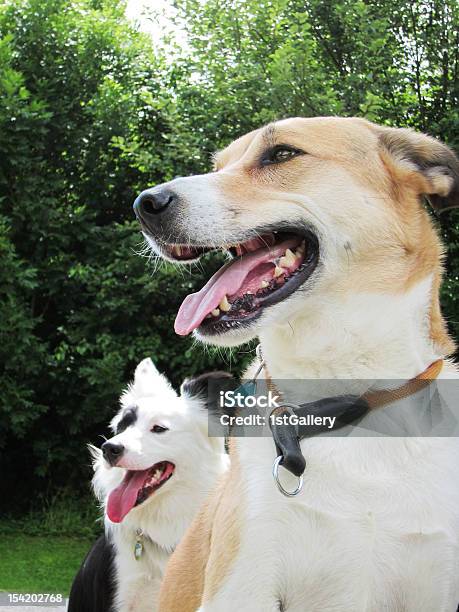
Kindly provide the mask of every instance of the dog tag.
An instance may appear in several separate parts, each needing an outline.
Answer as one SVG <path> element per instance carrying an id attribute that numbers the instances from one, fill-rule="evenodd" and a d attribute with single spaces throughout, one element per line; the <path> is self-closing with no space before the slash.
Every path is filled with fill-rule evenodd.
<path id="1" fill-rule="evenodd" d="M 140 560 L 144 550 L 143 541 L 143 533 L 141 529 L 136 530 L 136 540 L 134 548 L 134 556 L 136 560 Z"/>
<path id="2" fill-rule="evenodd" d="M 235 393 L 239 393 L 246 397 L 250 396 L 254 396 L 256 392 L 257 384 L 255 379 L 253 379 L 243 384 L 238 387 Z"/>

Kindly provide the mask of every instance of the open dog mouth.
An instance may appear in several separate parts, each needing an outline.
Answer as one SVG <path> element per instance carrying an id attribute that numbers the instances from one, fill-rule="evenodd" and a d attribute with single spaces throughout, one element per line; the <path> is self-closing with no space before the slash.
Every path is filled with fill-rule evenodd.
<path id="1" fill-rule="evenodd" d="M 175 465 L 168 461 L 162 461 L 145 470 L 128 470 L 121 484 L 110 493 L 107 502 L 107 515 L 110 520 L 115 523 L 120 523 L 133 507 L 135 507 L 143 503 L 172 477 L 175 469 Z"/>
<path id="2" fill-rule="evenodd" d="M 317 265 L 319 257 L 319 243 L 316 235 L 309 230 L 300 231 L 290 230 L 259 232 L 256 238 L 218 249 L 229 252 L 231 260 L 220 268 L 200 291 L 187 296 L 180 307 L 175 323 L 175 331 L 180 335 L 186 335 L 198 328 L 202 334 L 222 333 L 240 326 L 249 324 L 259 316 L 264 308 L 276 304 L 291 295 L 311 276 Z M 209 247 L 169 244 L 161 244 L 161 250 L 169 260 L 183 263 L 194 261 L 206 252 L 217 250 Z"/>

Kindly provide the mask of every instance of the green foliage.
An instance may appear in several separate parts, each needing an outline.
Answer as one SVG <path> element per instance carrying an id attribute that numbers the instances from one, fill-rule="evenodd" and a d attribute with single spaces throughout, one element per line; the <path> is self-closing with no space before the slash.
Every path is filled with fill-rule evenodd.
<path id="1" fill-rule="evenodd" d="M 68 489 L 62 489 L 47 499 L 42 497 L 35 501 L 34 507 L 27 512 L 18 515 L 8 514 L 2 517 L 0 521 L 0 543 L 3 536 L 8 535 L 20 534 L 35 537 L 39 536 L 48 537 L 61 536 L 76 537 L 88 540 L 93 540 L 103 532 L 103 526 L 102 513 L 95 498 L 90 494 L 89 490 L 83 495 Z"/>
<path id="2" fill-rule="evenodd" d="M 291 115 L 356 114 L 382 123 L 412 126 L 441 137 L 454 146 L 459 145 L 458 4 L 452 0 L 368 0 L 205 0 L 176 0 L 178 26 L 188 32 L 187 45 L 181 49 L 169 42 L 164 51 L 124 19 L 124 3 L 117 0 L 2 0 L 0 11 L 0 446 L 4 507 L 33 508 L 38 491 L 49 497 L 58 487 L 68 486 L 76 495 L 87 488 L 90 472 L 85 442 L 97 443 L 137 362 L 149 354 L 177 385 L 184 376 L 217 367 L 241 368 L 248 357 L 243 349 L 234 360 L 174 335 L 172 322 L 183 295 L 203 284 L 203 270 L 184 271 L 151 262 L 137 254 L 144 248 L 130 205 L 139 190 L 174 176 L 209 170 L 211 153 L 235 137 L 270 120 Z M 452 326 L 458 321 L 459 231 L 455 213 L 449 213 L 442 230 L 448 246 L 448 278 L 444 292 L 446 312 Z"/>
<path id="3" fill-rule="evenodd" d="M 267 120 L 287 116 L 308 116 L 336 114 L 365 116 L 369 119 L 399 125 L 408 125 L 430 132 L 454 143 L 458 136 L 458 40 L 459 6 L 455 0 L 437 1 L 375 0 L 264 0 L 257 2 L 242 0 L 176 0 L 180 23 L 187 26 L 192 51 L 187 59 L 187 70 L 199 75 L 199 87 L 189 86 L 188 94 L 196 93 L 204 103 L 201 112 L 209 119 L 220 113 L 222 125 L 238 134 Z"/>
<path id="4" fill-rule="evenodd" d="M 192 349 L 190 340 L 179 340 L 174 336 L 172 322 L 182 296 L 200 277 L 183 277 L 175 270 L 159 269 L 155 275 L 147 261 L 135 254 L 142 248 L 138 225 L 133 220 L 131 204 L 138 190 L 146 185 L 165 180 L 176 173 L 175 150 L 168 145 L 171 132 L 165 78 L 167 70 L 162 59 L 155 56 L 149 39 L 133 31 L 123 16 L 124 6 L 113 1 L 96 5 L 85 0 L 70 3 L 64 0 L 18 0 L 2 6 L 0 19 L 0 283 L 1 290 L 0 323 L 1 342 L 0 447 L 2 462 L 3 504 L 17 503 L 26 508 L 33 502 L 33 490 L 49 492 L 60 484 L 86 489 L 90 471 L 85 442 L 98 443 L 117 405 L 117 398 L 139 360 L 149 355 L 179 383 L 184 376 L 212 367 L 214 358 Z M 18 469 L 24 474 L 18 482 Z"/>

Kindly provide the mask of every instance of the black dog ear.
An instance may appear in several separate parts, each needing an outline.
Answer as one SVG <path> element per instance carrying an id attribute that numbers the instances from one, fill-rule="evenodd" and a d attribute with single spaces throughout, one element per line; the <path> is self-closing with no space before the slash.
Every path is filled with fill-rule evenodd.
<path id="1" fill-rule="evenodd" d="M 201 399 L 204 403 L 204 407 L 210 410 L 214 411 L 218 409 L 220 391 L 236 390 L 239 384 L 236 378 L 230 373 L 223 371 L 213 371 L 215 372 L 204 373 L 196 377 L 185 379 L 181 386 L 181 395 L 191 398 Z"/>
<path id="2" fill-rule="evenodd" d="M 403 128 L 381 128 L 379 139 L 384 160 L 398 180 L 403 184 L 413 186 L 420 195 L 424 195 L 436 211 L 441 212 L 454 208 L 459 207 L 459 160 L 453 151 L 445 144 L 427 135 Z"/>

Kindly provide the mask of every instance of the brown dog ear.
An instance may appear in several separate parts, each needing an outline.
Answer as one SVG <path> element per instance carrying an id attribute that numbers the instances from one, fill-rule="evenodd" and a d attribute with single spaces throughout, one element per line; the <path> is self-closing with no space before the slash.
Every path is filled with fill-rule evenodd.
<path id="1" fill-rule="evenodd" d="M 382 128 L 379 139 L 386 159 L 397 176 L 399 180 L 410 183 L 417 189 L 419 194 L 425 195 L 434 209 L 440 213 L 446 210 L 459 207 L 459 160 L 451 149 L 441 142 L 427 135 L 415 132 L 410 129 Z"/>

